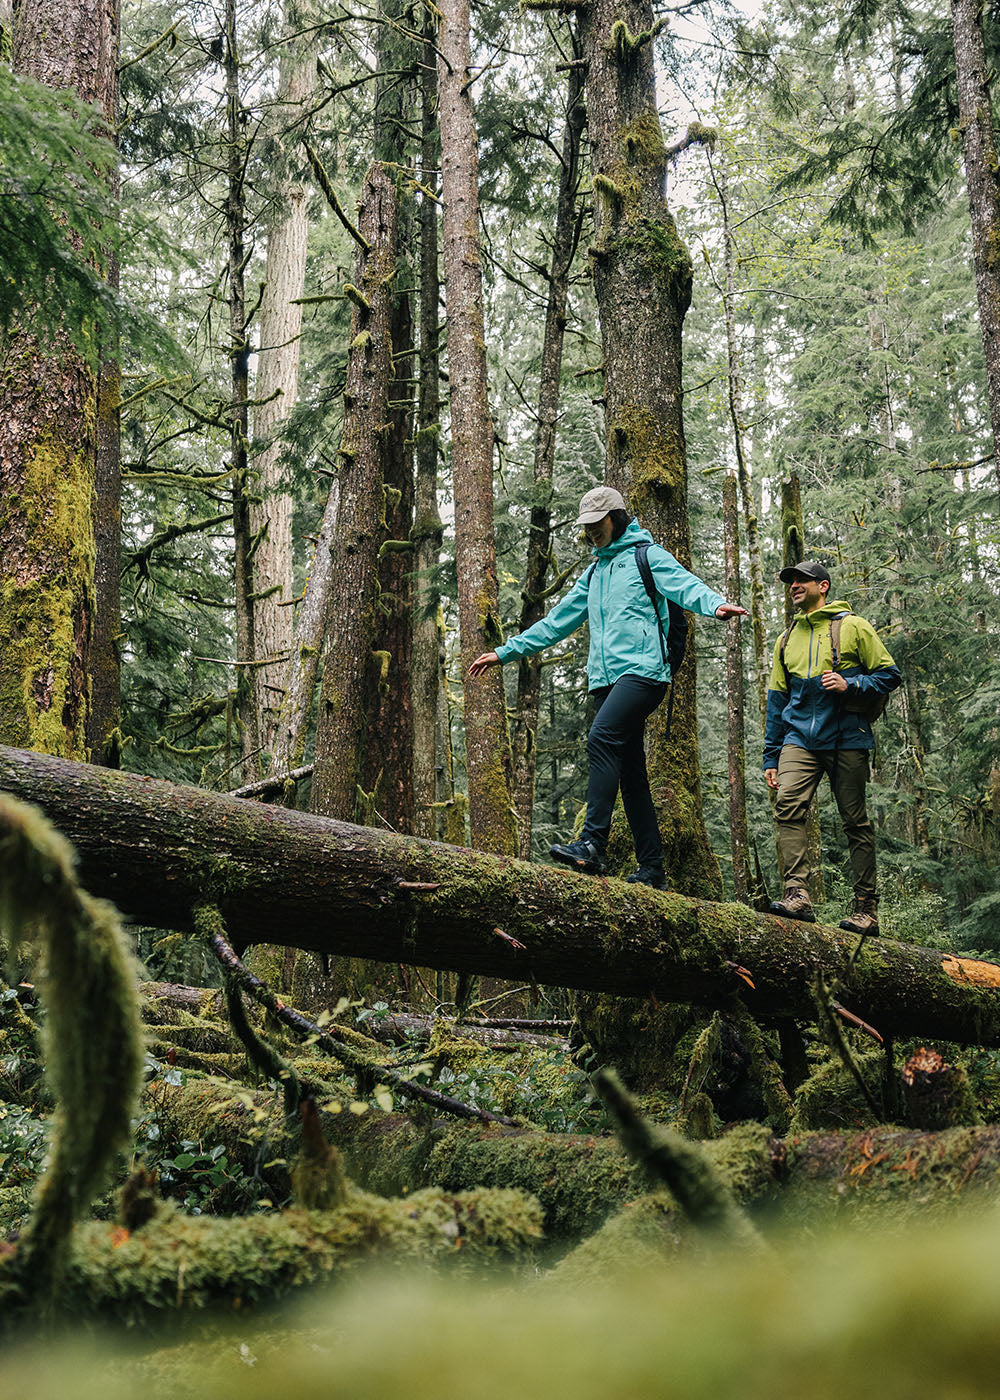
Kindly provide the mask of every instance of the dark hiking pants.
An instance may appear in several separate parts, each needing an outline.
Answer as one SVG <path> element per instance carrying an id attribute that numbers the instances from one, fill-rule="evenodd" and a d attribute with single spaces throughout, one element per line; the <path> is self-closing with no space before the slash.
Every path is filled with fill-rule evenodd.
<path id="1" fill-rule="evenodd" d="M 867 750 L 831 750 L 813 751 L 787 744 L 781 750 L 778 765 L 779 786 L 775 806 L 779 848 L 785 886 L 795 885 L 808 889 L 812 872 L 809 867 L 806 830 L 808 807 L 824 774 L 829 775 L 850 852 L 854 892 L 858 898 L 872 899 L 876 898 L 876 859 L 874 831 L 866 810 L 865 790 L 869 774 L 869 755 Z"/>
<path id="2" fill-rule="evenodd" d="M 644 742 L 645 721 L 661 702 L 667 690 L 667 684 L 627 674 L 610 686 L 592 690 L 598 711 L 588 736 L 589 775 L 586 819 L 581 838 L 594 842 L 603 850 L 608 838 L 615 801 L 620 789 L 627 819 L 632 832 L 639 865 L 662 867 L 663 859 L 662 846 L 647 776 Z"/>

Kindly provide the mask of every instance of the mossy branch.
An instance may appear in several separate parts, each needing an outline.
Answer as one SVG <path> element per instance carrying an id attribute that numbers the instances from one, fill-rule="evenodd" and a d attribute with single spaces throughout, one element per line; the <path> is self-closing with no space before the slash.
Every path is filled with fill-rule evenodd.
<path id="1" fill-rule="evenodd" d="M 649 29 L 633 34 L 624 20 L 618 20 L 612 25 L 609 39 L 606 45 L 609 52 L 613 52 L 621 62 L 630 62 L 641 48 L 650 43 L 666 28 L 668 23 L 666 19 L 660 19 Z"/>
<path id="2" fill-rule="evenodd" d="M 847 1042 L 838 1014 L 839 1009 L 835 1001 L 831 987 L 821 973 L 817 973 L 814 988 L 818 1024 L 824 1030 L 828 1042 L 838 1055 L 845 1067 L 854 1079 L 870 1109 L 878 1121 L 885 1120 L 884 1106 L 877 1101 L 868 1086 Z"/>
<path id="3" fill-rule="evenodd" d="M 223 935 L 216 931 L 209 936 L 210 946 L 222 965 L 230 971 L 240 986 L 275 1016 L 299 1035 L 314 1041 L 325 1052 L 331 1055 L 353 1074 L 370 1077 L 374 1082 L 386 1084 L 403 1097 L 414 1099 L 456 1116 L 483 1122 L 495 1122 L 510 1126 L 518 1126 L 515 1120 L 471 1107 L 440 1092 L 408 1080 L 398 1071 L 378 1063 L 375 1059 L 338 1038 L 338 1027 L 330 1026 L 325 1028 L 279 1000 L 265 984 L 247 969 Z"/>
<path id="4" fill-rule="evenodd" d="M 252 1064 L 269 1079 L 281 1082 L 283 1089 L 285 1113 L 290 1117 L 297 1112 L 303 1093 L 301 1081 L 293 1067 L 265 1040 L 252 1027 L 247 1016 L 239 980 L 227 964 L 223 961 L 224 991 L 231 1026 L 234 1034 L 244 1047 Z M 216 934 L 225 939 L 225 927 L 217 905 L 205 904 L 192 911 L 196 933 L 214 950 L 213 938 Z"/>
<path id="5" fill-rule="evenodd" d="M 47 1075 L 57 1101 L 51 1155 L 37 1191 L 27 1235 L 5 1262 L 32 1296 L 53 1294 L 65 1264 L 72 1225 L 99 1191 L 114 1154 L 127 1143 L 141 1080 L 143 1049 L 135 975 L 117 912 L 111 905 L 91 897 L 77 884 L 74 850 L 36 808 L 0 794 L 0 927 L 12 951 L 29 942 L 39 945 L 43 1000 L 47 1011 L 43 1040 Z"/>
<path id="6" fill-rule="evenodd" d="M 370 315 L 372 307 L 370 303 L 359 289 L 353 283 L 346 283 L 344 289 L 344 296 L 366 315 Z M 362 338 L 359 334 L 352 343 L 352 348 Z M 361 348 L 365 348 L 363 343 Z"/>
<path id="7" fill-rule="evenodd" d="M 602 174 L 596 174 L 593 179 L 593 189 L 606 198 L 615 209 L 621 209 L 625 201 L 625 195 L 621 188 L 610 178 Z"/>
<path id="8" fill-rule="evenodd" d="M 762 1241 L 747 1217 L 737 1204 L 729 1188 L 701 1149 L 672 1131 L 653 1124 L 641 1116 L 613 1069 L 600 1069 L 593 1077 L 593 1084 L 615 1121 L 619 1137 L 625 1150 L 652 1178 L 665 1184 L 693 1224 L 735 1245 L 763 1249 Z"/>
<path id="9" fill-rule="evenodd" d="M 706 126 L 698 122 L 690 123 L 684 136 L 666 148 L 666 155 L 668 159 L 672 159 L 696 143 L 705 146 L 712 151 L 719 136 L 716 128 Z"/>
<path id="10" fill-rule="evenodd" d="M 304 141 L 303 146 L 317 182 L 333 211 L 352 238 L 367 252 L 371 250 L 371 245 L 348 216 L 342 207 L 323 164 L 317 153 L 308 141 Z"/>

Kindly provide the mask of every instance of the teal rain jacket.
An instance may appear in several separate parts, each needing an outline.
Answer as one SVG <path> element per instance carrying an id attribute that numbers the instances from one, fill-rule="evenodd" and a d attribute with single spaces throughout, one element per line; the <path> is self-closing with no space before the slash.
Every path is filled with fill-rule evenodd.
<path id="1" fill-rule="evenodd" d="M 658 594 L 693 612 L 712 617 L 726 600 L 685 569 L 667 550 L 653 543 L 651 534 L 632 520 L 618 540 L 593 551 L 595 562 L 547 616 L 496 649 L 501 662 L 536 653 L 568 637 L 587 620 L 591 631 L 587 673 L 590 690 L 611 685 L 626 674 L 663 682 L 670 681 L 669 666 L 662 661 L 656 620 L 635 559 L 634 546 L 645 541 L 650 545 L 647 557 Z M 659 607 L 665 637 L 669 629 L 668 608 L 662 602 Z"/>
<path id="2" fill-rule="evenodd" d="M 821 674 L 832 669 L 831 619 L 838 613 L 847 613 L 841 624 L 839 673 L 847 679 L 849 690 L 885 696 L 901 683 L 901 673 L 870 623 L 853 613 L 844 601 L 828 601 L 821 607 L 797 617 L 786 645 L 783 666 L 779 656 L 780 637 L 775 646 L 768 693 L 763 769 L 777 768 L 781 747 L 786 744 L 817 751 L 870 749 L 875 745 L 871 724 L 864 716 L 844 710 L 840 693 L 822 689 Z"/>

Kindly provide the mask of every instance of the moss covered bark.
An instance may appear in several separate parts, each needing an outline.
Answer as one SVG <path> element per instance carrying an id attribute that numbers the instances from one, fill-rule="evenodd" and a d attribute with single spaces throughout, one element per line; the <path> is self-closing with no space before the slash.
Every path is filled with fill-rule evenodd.
<path id="1" fill-rule="evenodd" d="M 384 166 L 374 165 L 366 176 L 359 212 L 360 233 L 365 242 L 358 252 L 345 399 L 345 420 L 340 451 L 340 502 L 326 617 L 326 649 L 316 737 L 316 757 L 310 798 L 312 810 L 343 819 L 354 819 L 359 806 L 369 671 L 378 627 L 379 600 L 378 551 L 386 536 L 384 455 L 390 436 L 389 390 L 392 377 L 391 308 L 397 241 L 397 198 L 394 178 Z"/>
<path id="2" fill-rule="evenodd" d="M 198 1313 L 213 1308 L 233 1312 L 276 1302 L 297 1289 L 322 1282 L 377 1259 L 398 1267 L 426 1263 L 455 1265 L 526 1256 L 542 1239 L 538 1204 L 516 1191 L 474 1191 L 452 1195 L 432 1188 L 392 1202 L 354 1191 L 343 1208 L 331 1211 L 289 1210 L 278 1214 L 232 1219 L 189 1217 L 167 1208 L 137 1231 L 112 1222 L 93 1223 L 78 1230 L 57 1303 L 57 1315 L 159 1329 L 168 1315 Z M 24 1300 L 17 1281 L 0 1260 L 0 1305 L 7 1326 L 23 1318 Z"/>
<path id="3" fill-rule="evenodd" d="M 650 0 L 593 0 L 580 11 L 580 32 L 586 64 L 586 90 L 594 197 L 594 240 L 591 256 L 603 341 L 607 445 L 606 480 L 623 492 L 642 524 L 688 568 L 691 564 L 685 440 L 682 413 L 682 324 L 691 298 L 692 264 L 666 203 L 667 155 L 659 123 L 652 42 L 656 31 Z M 676 682 L 671 736 L 666 742 L 664 708 L 653 717 L 649 729 L 648 762 L 652 794 L 660 817 L 668 884 L 689 895 L 718 897 L 722 880 L 704 828 L 699 778 L 693 647 L 689 638 L 688 658 Z"/>
<path id="4" fill-rule="evenodd" d="M 716 904 L 451 847 L 17 750 L 0 749 L 0 788 L 39 803 L 77 847 L 85 884 L 145 925 L 191 927 L 194 907 L 208 899 L 218 904 L 229 929 L 244 942 L 270 942 L 520 980 L 723 1007 L 738 998 L 758 1021 L 786 1013 L 813 1021 L 815 974 L 841 980 L 840 1002 L 886 1035 L 922 1035 L 965 1044 L 1000 1045 L 1000 966 L 887 939 L 868 940 L 858 953 L 856 937 L 843 930 L 777 919 L 738 905 Z"/>

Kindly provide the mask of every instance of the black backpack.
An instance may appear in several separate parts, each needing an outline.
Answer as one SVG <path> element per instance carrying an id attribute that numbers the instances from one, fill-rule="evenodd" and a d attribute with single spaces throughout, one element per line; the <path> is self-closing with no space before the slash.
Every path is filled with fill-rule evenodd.
<path id="1" fill-rule="evenodd" d="M 667 716 L 665 737 L 669 738 L 671 726 L 674 694 L 674 679 L 684 659 L 689 631 L 689 624 L 685 609 L 667 598 L 668 618 L 668 629 L 665 636 L 658 603 L 658 596 L 648 558 L 649 542 L 644 541 L 633 546 L 637 566 L 646 592 L 651 602 L 656 620 L 662 660 L 670 669 L 671 685 Z M 596 563 L 591 568 L 587 576 L 588 589 Z"/>

